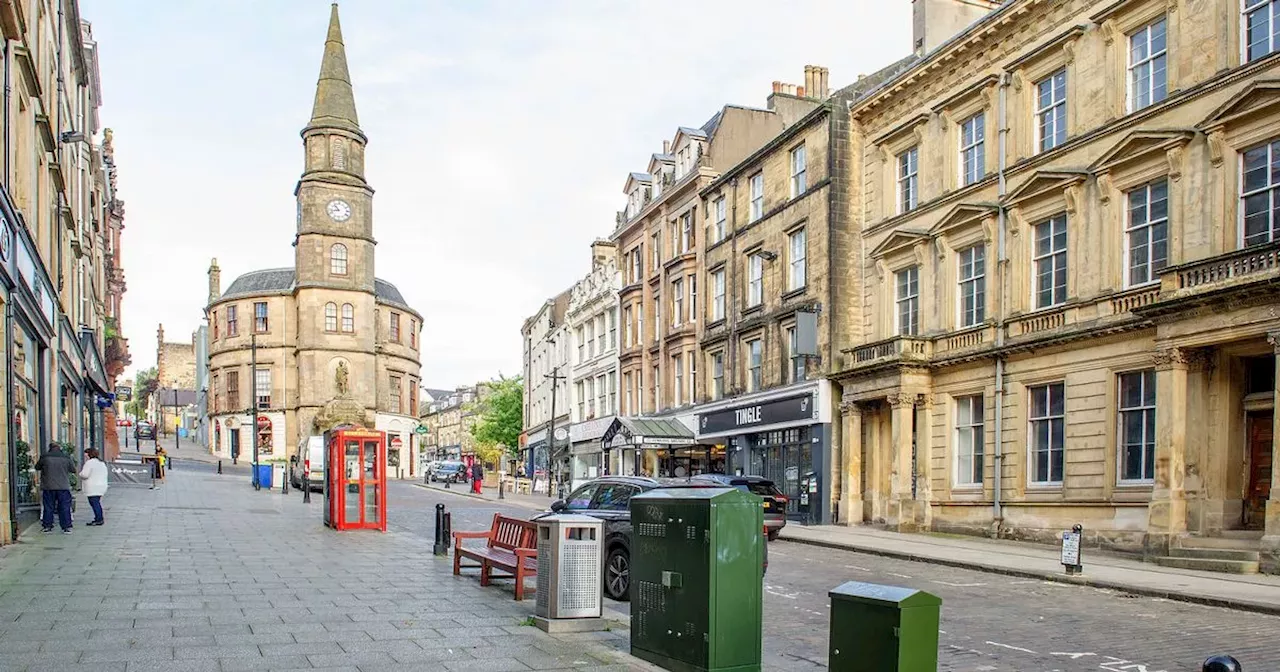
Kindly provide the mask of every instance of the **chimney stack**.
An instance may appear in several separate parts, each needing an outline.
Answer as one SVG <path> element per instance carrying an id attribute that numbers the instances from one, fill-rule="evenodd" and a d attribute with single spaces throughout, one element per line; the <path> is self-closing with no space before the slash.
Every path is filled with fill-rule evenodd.
<path id="1" fill-rule="evenodd" d="M 804 90 L 811 94 L 817 92 L 818 88 L 815 82 L 815 66 L 809 65 L 804 65 Z"/>
<path id="2" fill-rule="evenodd" d="M 597 239 L 591 244 L 592 262 L 592 266 L 593 270 L 607 265 L 610 260 L 616 262 L 617 249 L 616 244 L 610 241 L 602 239 Z"/>
<path id="3" fill-rule="evenodd" d="M 209 281 L 208 288 L 209 294 L 207 303 L 211 304 L 219 298 L 221 294 L 220 285 L 220 270 L 216 258 L 212 258 L 210 266 L 208 270 Z"/>
<path id="4" fill-rule="evenodd" d="M 912 0 L 913 44 L 913 53 L 918 56 L 923 56 L 967 29 L 971 25 L 1002 5 L 1002 0 Z"/>
<path id="5" fill-rule="evenodd" d="M 670 140 L 663 140 L 663 154 L 670 154 Z"/>

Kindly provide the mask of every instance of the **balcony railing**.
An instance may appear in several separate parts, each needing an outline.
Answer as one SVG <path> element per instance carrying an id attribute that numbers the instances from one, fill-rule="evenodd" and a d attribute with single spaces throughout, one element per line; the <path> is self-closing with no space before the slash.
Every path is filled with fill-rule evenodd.
<path id="1" fill-rule="evenodd" d="M 1273 243 L 1269 245 L 1242 249 L 1207 259 L 1167 268 L 1161 273 L 1161 287 L 1163 295 L 1187 290 L 1204 289 L 1212 285 L 1234 284 L 1234 281 L 1246 278 L 1250 281 L 1280 272 L 1280 244 Z"/>
<path id="2" fill-rule="evenodd" d="M 1050 311 L 1035 313 L 1011 320 L 1007 325 L 1007 332 L 1009 337 L 1017 337 L 1062 328 L 1066 323 L 1066 307 L 1061 307 Z"/>
<path id="3" fill-rule="evenodd" d="M 860 367 L 896 359 L 926 362 L 932 355 L 933 346 L 930 339 L 914 336 L 896 336 L 889 339 L 869 344 L 852 349 L 854 365 Z"/>

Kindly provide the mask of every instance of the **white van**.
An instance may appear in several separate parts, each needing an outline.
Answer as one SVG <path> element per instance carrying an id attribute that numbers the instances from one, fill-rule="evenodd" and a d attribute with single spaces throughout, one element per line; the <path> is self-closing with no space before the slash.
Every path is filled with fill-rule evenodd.
<path id="1" fill-rule="evenodd" d="M 297 454 L 290 461 L 290 477 L 291 485 L 296 488 L 302 488 L 303 474 L 309 471 L 309 486 L 314 491 L 323 491 L 325 456 L 326 452 L 323 437 L 318 435 L 314 435 L 305 438 L 300 442 Z"/>

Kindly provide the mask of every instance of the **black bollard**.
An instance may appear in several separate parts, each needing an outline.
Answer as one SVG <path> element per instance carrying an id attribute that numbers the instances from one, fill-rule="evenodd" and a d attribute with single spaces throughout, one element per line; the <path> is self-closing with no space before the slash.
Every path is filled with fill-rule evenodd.
<path id="1" fill-rule="evenodd" d="M 501 473 L 498 482 L 498 500 L 504 500 L 505 480 Z"/>
<path id="2" fill-rule="evenodd" d="M 221 475 L 223 474 L 223 470 L 222 461 L 220 460 L 218 461 L 217 470 L 217 474 Z"/>
<path id="3" fill-rule="evenodd" d="M 452 540 L 451 525 L 451 512 L 446 511 L 443 516 L 444 534 L 444 544 L 446 551 L 451 545 Z"/>
<path id="4" fill-rule="evenodd" d="M 445 528 L 444 530 L 445 508 L 444 503 L 437 503 L 435 509 L 435 530 L 433 552 L 435 556 L 447 555 L 447 547 L 444 542 Z"/>
<path id="5" fill-rule="evenodd" d="M 290 475 L 286 470 L 282 477 L 282 494 L 287 495 L 289 491 L 289 487 Z"/>
<path id="6" fill-rule="evenodd" d="M 445 490 L 450 488 L 450 484 L 452 477 L 451 475 L 446 474 L 446 476 L 444 480 L 444 486 Z"/>
<path id="7" fill-rule="evenodd" d="M 1202 672 L 1243 672 L 1243 668 L 1240 662 L 1233 657 L 1226 655 L 1220 655 L 1211 657 L 1205 661 L 1202 668 Z"/>
<path id="8" fill-rule="evenodd" d="M 310 503 L 311 499 L 311 491 L 309 479 L 309 469 L 305 469 L 302 477 L 303 497 L 303 503 Z"/>

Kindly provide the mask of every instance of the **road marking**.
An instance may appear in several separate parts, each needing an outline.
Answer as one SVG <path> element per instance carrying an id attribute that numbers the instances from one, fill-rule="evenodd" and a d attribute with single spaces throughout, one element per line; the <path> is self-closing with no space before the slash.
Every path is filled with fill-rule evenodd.
<path id="1" fill-rule="evenodd" d="M 933 580 L 932 582 L 943 585 L 954 587 L 978 587 L 988 585 L 985 583 L 978 582 L 972 583 L 956 583 L 938 580 Z"/>
<path id="2" fill-rule="evenodd" d="M 872 570 L 865 568 L 852 565 L 845 565 L 844 568 L 851 569 L 864 572 L 871 572 Z"/>
<path id="3" fill-rule="evenodd" d="M 1051 652 L 1050 656 L 1063 656 L 1068 657 L 1073 660 L 1076 660 L 1085 657 L 1094 656 L 1098 654 L 1087 652 L 1078 653 L 1060 652 Z"/>
<path id="4" fill-rule="evenodd" d="M 798 592 L 789 594 L 784 592 L 781 592 L 773 586 L 769 586 L 765 585 L 765 592 L 767 593 L 776 596 L 794 600 L 800 593 Z"/>
<path id="5" fill-rule="evenodd" d="M 887 572 L 889 575 L 905 579 L 911 579 L 912 577 L 908 575 L 890 572 Z"/>
<path id="6" fill-rule="evenodd" d="M 1036 651 L 1031 650 L 1011 645 L 1004 644 L 992 641 L 985 641 L 986 644 L 1003 648 L 1027 653 L 1031 654 L 1038 655 Z"/>

